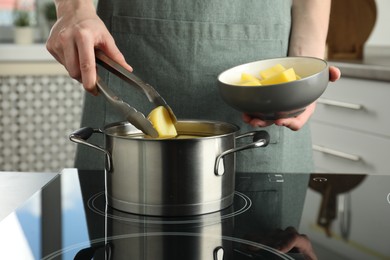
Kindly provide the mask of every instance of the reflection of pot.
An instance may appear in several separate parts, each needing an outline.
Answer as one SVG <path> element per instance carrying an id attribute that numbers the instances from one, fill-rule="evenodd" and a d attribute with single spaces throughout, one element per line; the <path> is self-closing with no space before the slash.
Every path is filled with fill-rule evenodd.
<path id="1" fill-rule="evenodd" d="M 269 138 L 268 133 L 263 131 L 254 131 L 236 137 L 239 127 L 227 123 L 211 121 L 191 121 L 187 120 L 177 122 L 176 127 L 179 135 L 188 136 L 184 139 L 157 139 L 145 138 L 141 132 L 129 123 L 117 123 L 106 126 L 103 131 L 95 131 L 90 128 L 81 129 L 70 136 L 72 141 L 90 146 L 103 152 L 107 155 L 106 166 L 106 189 L 107 201 L 110 206 L 128 212 L 147 215 L 173 216 L 184 215 L 194 215 L 214 212 L 230 206 L 233 202 L 235 178 L 235 152 L 246 149 L 267 146 Z M 84 141 L 95 132 L 105 133 L 105 149 Z M 253 137 L 254 141 L 242 147 L 235 148 L 236 139 L 244 137 Z"/>
<path id="2" fill-rule="evenodd" d="M 161 260 L 184 259 L 189 260 L 218 259 L 228 259 L 220 256 L 224 254 L 231 254 L 232 246 L 232 242 L 227 240 L 223 240 L 224 236 L 231 236 L 233 227 L 233 218 L 228 218 L 222 221 L 220 212 L 186 218 L 181 217 L 176 219 L 168 218 L 139 216 L 121 212 L 108 208 L 108 210 L 113 212 L 114 218 L 106 218 L 106 248 L 109 248 L 108 252 L 111 260 L 133 259 L 154 260 Z"/>
<path id="3" fill-rule="evenodd" d="M 362 183 L 366 176 L 362 174 L 358 175 L 354 175 L 348 174 L 344 175 L 340 174 L 335 175 L 333 174 L 312 174 L 311 179 L 309 183 L 309 187 L 314 190 L 318 192 L 322 195 L 322 200 L 317 220 L 317 224 L 321 226 L 325 229 L 327 235 L 331 237 L 330 227 L 332 222 L 336 219 L 337 215 L 337 196 L 343 193 L 346 193 L 351 191 L 355 188 Z M 346 233 L 345 239 L 348 235 Z M 349 219 L 350 215 L 346 218 Z M 346 225 L 350 225 L 347 222 Z"/>

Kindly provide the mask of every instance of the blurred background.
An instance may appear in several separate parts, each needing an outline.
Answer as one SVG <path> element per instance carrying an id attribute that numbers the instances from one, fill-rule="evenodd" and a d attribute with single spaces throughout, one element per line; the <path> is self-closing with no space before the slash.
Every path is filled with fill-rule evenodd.
<path id="1" fill-rule="evenodd" d="M 68 141 L 68 134 L 79 127 L 83 90 L 80 84 L 70 78 L 62 66 L 55 61 L 45 48 L 45 42 L 56 18 L 54 5 L 51 0 L 0 0 L 0 148 L 0 171 L 57 172 L 63 168 L 72 167 L 75 145 Z M 341 69 L 343 76 L 339 82 L 330 85 L 318 104 L 316 112 L 312 119 L 313 147 L 317 172 L 337 172 L 388 173 L 390 168 L 386 155 L 390 154 L 390 125 L 387 112 L 390 108 L 386 97 L 390 96 L 390 4 L 389 0 L 333 0 L 328 41 L 327 60 Z"/>

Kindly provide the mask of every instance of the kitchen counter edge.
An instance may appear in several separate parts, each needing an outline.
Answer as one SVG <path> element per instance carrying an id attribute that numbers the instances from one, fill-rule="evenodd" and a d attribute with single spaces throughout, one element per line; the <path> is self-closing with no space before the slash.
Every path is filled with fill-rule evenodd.
<path id="1" fill-rule="evenodd" d="M 377 60 L 381 62 L 375 62 L 375 59 L 359 61 L 354 62 L 350 61 L 328 61 L 330 65 L 335 66 L 339 68 L 343 77 L 348 77 L 369 80 L 386 81 L 390 82 L 390 58 L 386 58 L 379 59 Z M 389 63 L 388 65 L 385 63 Z"/>

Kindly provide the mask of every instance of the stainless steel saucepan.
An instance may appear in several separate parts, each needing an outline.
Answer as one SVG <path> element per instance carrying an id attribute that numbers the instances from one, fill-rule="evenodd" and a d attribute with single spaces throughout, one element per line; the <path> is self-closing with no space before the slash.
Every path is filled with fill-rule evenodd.
<path id="1" fill-rule="evenodd" d="M 247 149 L 267 146 L 270 137 L 266 131 L 253 131 L 238 136 L 239 127 L 233 124 L 215 121 L 179 120 L 176 125 L 179 137 L 170 139 L 156 139 L 146 137 L 143 133 L 128 122 L 121 122 L 108 125 L 103 130 L 88 128 L 83 128 L 71 134 L 70 138 L 73 142 L 80 143 L 101 151 L 106 154 L 106 196 L 108 204 L 114 208 L 127 212 L 146 215 L 169 216 L 196 215 L 218 211 L 229 206 L 233 203 L 235 172 L 235 152 Z M 100 147 L 86 141 L 94 133 L 105 134 L 105 147 Z M 247 145 L 236 147 L 236 140 L 242 138 L 251 138 Z"/>

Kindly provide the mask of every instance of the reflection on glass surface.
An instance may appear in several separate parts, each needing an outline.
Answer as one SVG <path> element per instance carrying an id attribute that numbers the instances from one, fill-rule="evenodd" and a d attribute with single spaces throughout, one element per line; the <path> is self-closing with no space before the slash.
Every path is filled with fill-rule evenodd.
<path id="1" fill-rule="evenodd" d="M 0 259 L 40 259 L 46 255 L 45 251 L 49 254 L 68 246 L 83 242 L 84 245 L 89 246 L 89 239 L 83 201 L 76 171 L 61 175 L 61 178 L 57 177 L 50 185 L 43 190 L 38 192 L 32 197 L 20 208 L 3 220 L 0 224 Z M 69 253 L 65 252 L 61 259 L 73 259 L 74 252 Z M 54 213 L 57 205 L 59 208 L 60 215 Z M 60 192 L 60 196 L 56 197 L 55 191 Z M 53 222 L 55 224 L 59 223 L 62 225 L 56 226 L 52 226 Z"/>
<path id="2" fill-rule="evenodd" d="M 273 175 L 237 173 L 235 201 L 231 207 L 218 212 L 198 216 L 172 217 L 142 216 L 116 210 L 106 206 L 104 192 L 104 172 L 81 172 L 67 169 L 41 191 L 37 193 L 24 205 L 0 223 L 0 258 L 9 259 L 76 260 L 95 259 L 142 259 L 147 260 L 184 259 L 188 260 L 219 259 L 227 260 L 262 259 L 352 259 L 390 259 L 390 250 L 387 245 L 390 240 L 390 204 L 388 200 L 390 192 L 390 176 L 348 175 L 330 175 L 279 174 L 277 179 Z M 320 225 L 321 209 L 323 216 L 333 217 L 328 219 L 325 226 Z M 312 184 L 317 177 L 325 182 Z"/>
<path id="3" fill-rule="evenodd" d="M 40 220 L 41 216 L 41 205 L 39 196 L 34 196 L 25 204 L 26 205 L 17 212 L 18 219 L 29 246 L 34 256 L 34 259 L 38 259 L 40 255 L 40 248 L 41 226 Z"/>
<path id="4" fill-rule="evenodd" d="M 84 205 L 78 178 L 77 171 L 70 174 L 63 174 L 61 180 L 61 185 L 62 221 L 62 237 L 64 245 L 71 245 L 89 241 Z M 74 254 L 69 253 L 64 254 L 63 259 L 73 259 Z M 91 246 L 88 242 L 86 246 Z"/>
<path id="5" fill-rule="evenodd" d="M 17 213 L 12 213 L 0 223 L 0 243 L 1 255 L 2 259 L 22 259 L 29 260 L 38 259 L 39 252 L 36 251 L 37 247 L 31 244 L 31 233 L 27 236 L 24 229 L 25 227 L 18 217 Z M 38 242 L 39 242 L 39 239 L 34 239 Z"/>
<path id="6" fill-rule="evenodd" d="M 314 247 L 331 259 L 390 259 L 390 251 L 389 247 L 390 235 L 390 227 L 389 223 L 390 215 L 390 208 L 385 201 L 386 196 L 390 191 L 390 176 L 373 176 L 357 174 L 336 175 L 334 174 L 323 174 L 319 176 L 327 180 L 321 184 L 318 183 L 308 191 L 300 227 L 300 231 L 307 234 L 311 237 Z M 327 218 L 321 221 L 321 216 Z M 313 177 L 319 177 L 314 174 Z"/>

